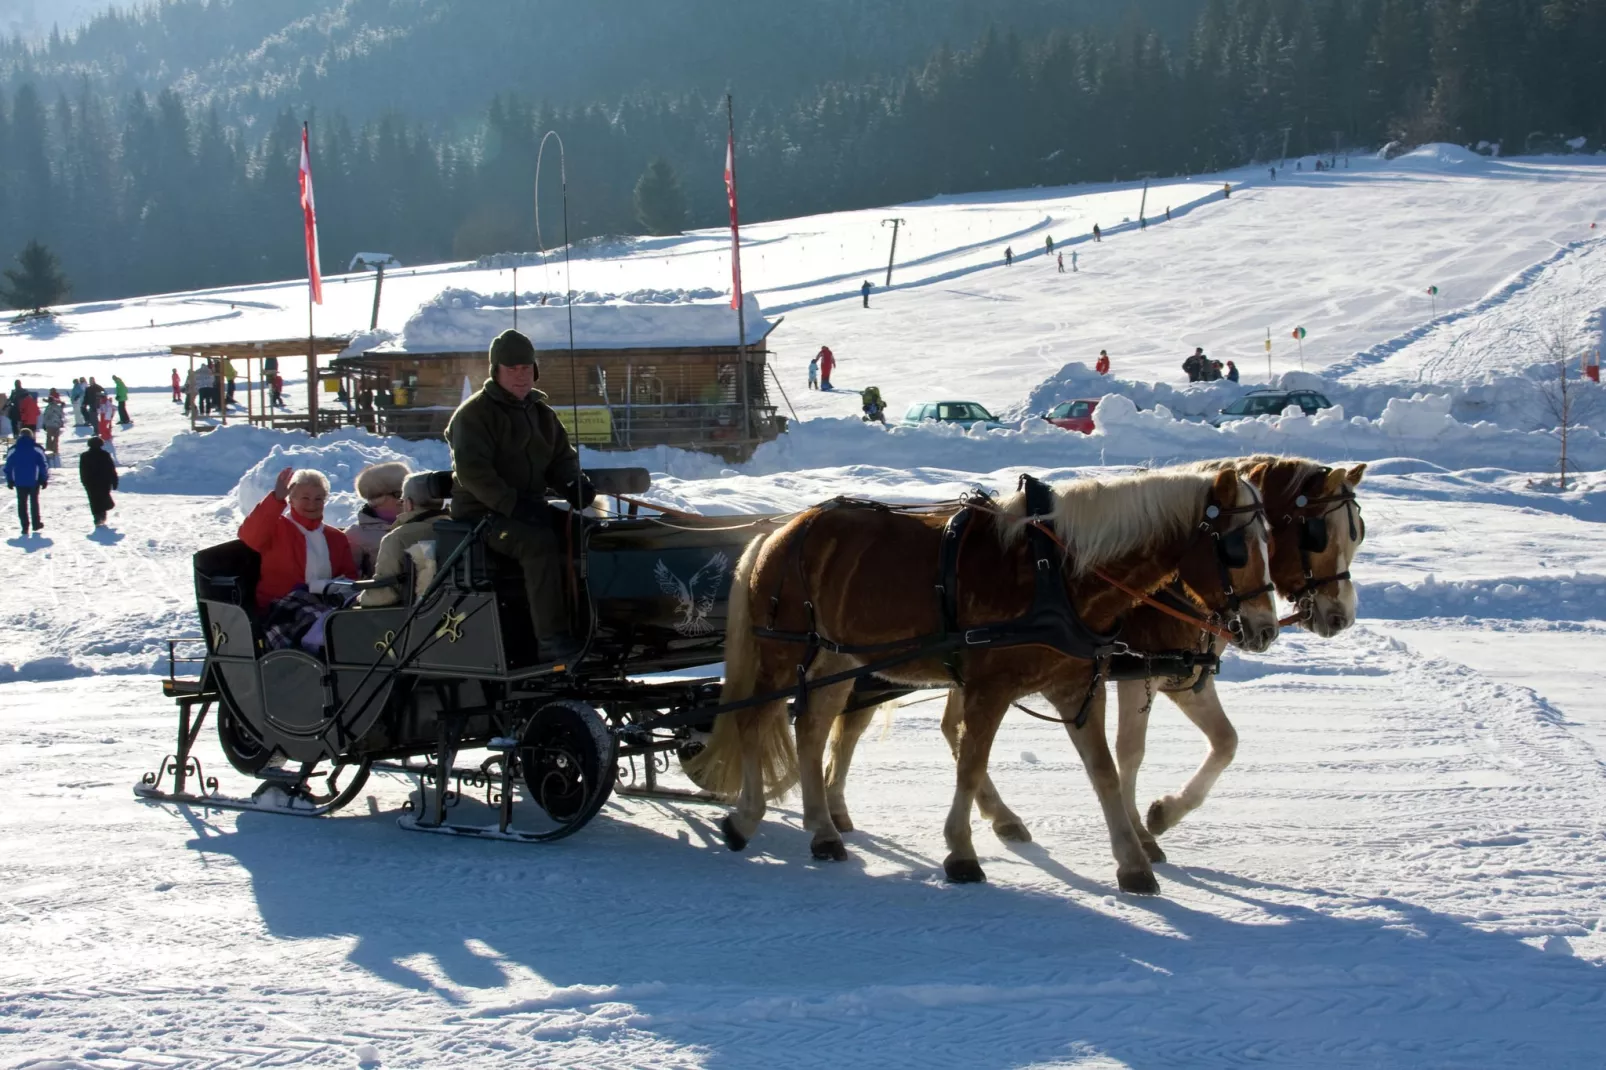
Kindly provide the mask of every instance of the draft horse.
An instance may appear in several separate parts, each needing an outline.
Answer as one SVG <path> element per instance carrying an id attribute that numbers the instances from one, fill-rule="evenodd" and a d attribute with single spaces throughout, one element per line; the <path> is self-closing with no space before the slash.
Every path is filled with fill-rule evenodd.
<path id="1" fill-rule="evenodd" d="M 1247 650 L 1264 650 L 1277 635 L 1259 482 L 1265 472 L 1166 470 L 1107 480 L 1083 479 L 1053 488 L 1042 511 L 1031 512 L 1026 492 L 961 508 L 971 518 L 956 550 L 946 535 L 958 515 L 839 500 L 801 513 L 776 533 L 748 545 L 733 580 L 727 623 L 724 705 L 769 695 L 771 699 L 719 716 L 705 749 L 687 769 L 698 782 L 738 803 L 721 825 L 728 846 L 740 851 L 755 833 L 770 799 L 801 783 L 804 821 L 815 858 L 844 860 L 846 851 L 827 804 L 823 759 L 829 733 L 851 694 L 853 671 L 876 665 L 875 675 L 895 684 L 925 688 L 963 681 L 956 790 L 945 830 L 947 877 L 960 882 L 983 880 L 970 833 L 970 810 L 984 777 L 993 736 L 1012 701 L 1041 692 L 1066 722 L 1104 812 L 1122 890 L 1153 894 L 1159 887 L 1120 794 L 1118 772 L 1105 740 L 1103 666 L 1119 645 L 1112 634 L 1119 618 L 1157 589 L 1178 578 Z M 1044 632 L 1018 626 L 1039 616 L 1047 592 L 1061 597 L 1077 627 Z M 786 691 L 794 686 L 796 744 L 786 726 Z"/>
<path id="2" fill-rule="evenodd" d="M 1201 668 L 1183 677 L 1120 680 L 1117 684 L 1118 714 L 1115 755 L 1123 804 L 1150 861 L 1163 862 L 1166 857 L 1156 838 L 1203 804 L 1212 786 L 1236 755 L 1237 735 L 1222 706 L 1212 673 Z M 1231 469 L 1243 474 L 1265 470 L 1260 483 L 1269 525 L 1270 575 L 1280 597 L 1295 607 L 1294 615 L 1284 620 L 1328 639 L 1353 625 L 1357 603 L 1349 569 L 1366 531 L 1355 492 L 1367 465 L 1335 469 L 1308 459 L 1261 456 L 1200 462 L 1186 469 L 1206 473 Z M 1145 752 L 1150 712 L 1156 691 L 1170 699 L 1206 736 L 1210 751 L 1182 789 L 1154 801 L 1143 818 L 1136 806 L 1136 780 Z M 1154 653 L 1193 648 L 1219 656 L 1225 640 L 1151 606 L 1140 605 L 1125 619 L 1120 638 L 1136 653 Z M 852 829 L 844 792 L 855 747 L 879 706 L 844 713 L 831 737 L 827 785 L 828 808 L 839 830 Z M 977 795 L 977 805 L 1002 840 L 1027 843 L 1031 837 L 1025 824 L 1004 802 L 985 774 Z M 950 694 L 941 726 L 957 757 L 964 708 L 963 695 L 957 689 Z"/>

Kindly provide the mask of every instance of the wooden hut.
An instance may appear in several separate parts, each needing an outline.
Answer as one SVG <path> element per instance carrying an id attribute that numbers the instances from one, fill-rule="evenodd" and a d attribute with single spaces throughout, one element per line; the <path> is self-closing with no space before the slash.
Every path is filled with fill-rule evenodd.
<path id="1" fill-rule="evenodd" d="M 626 450 L 662 445 L 710 451 L 740 459 L 784 431 L 787 423 L 769 400 L 765 340 L 773 328 L 750 296 L 744 309 L 747 340 L 744 384 L 736 314 L 727 301 L 578 302 L 572 307 L 572 349 L 570 307 L 560 304 L 524 305 L 517 310 L 517 328 L 536 344 L 540 388 L 574 438 L 592 448 Z M 345 379 L 360 421 L 378 432 L 417 438 L 439 437 L 455 407 L 488 377 L 487 346 L 498 333 L 516 325 L 511 294 L 485 295 L 450 289 L 420 308 L 394 342 L 334 360 L 331 371 Z"/>

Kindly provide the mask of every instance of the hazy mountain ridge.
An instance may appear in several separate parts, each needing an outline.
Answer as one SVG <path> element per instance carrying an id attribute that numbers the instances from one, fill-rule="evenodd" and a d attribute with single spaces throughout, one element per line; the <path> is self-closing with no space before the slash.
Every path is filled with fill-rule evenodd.
<path id="1" fill-rule="evenodd" d="M 226 119 L 250 124 L 283 108 L 337 110 L 360 122 L 390 111 L 438 125 L 480 119 L 490 97 L 506 92 L 563 105 L 605 100 L 636 92 L 723 92 L 787 96 L 828 81 L 878 78 L 921 60 L 937 45 L 966 46 L 991 25 L 1025 34 L 1137 16 L 1172 37 L 1185 35 L 1204 0 L 815 0 L 807 4 L 759 0 L 733 6 L 721 0 L 684 0 L 647 4 L 606 0 L 584 6 L 549 0 L 172 0 L 126 12 L 103 12 L 78 31 L 35 47 L 0 46 L 0 90 L 11 91 L 26 81 L 48 100 L 88 77 L 113 96 L 176 86 L 192 105 L 217 105 Z"/>

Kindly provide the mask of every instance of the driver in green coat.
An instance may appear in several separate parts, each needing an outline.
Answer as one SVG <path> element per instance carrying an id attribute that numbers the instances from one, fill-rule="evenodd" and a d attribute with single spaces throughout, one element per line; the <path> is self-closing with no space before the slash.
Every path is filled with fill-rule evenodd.
<path id="1" fill-rule="evenodd" d="M 533 388 L 539 374 L 534 346 L 524 334 L 509 329 L 496 337 L 489 347 L 490 379 L 456 409 L 446 429 L 456 487 L 451 505 L 453 519 L 475 520 L 492 515 L 486 541 L 490 550 L 519 562 L 543 661 L 557 660 L 572 654 L 581 644 L 571 634 L 564 598 L 563 559 L 547 497 L 563 497 L 578 509 L 590 505 L 596 494 L 581 472 L 578 455 L 544 393 Z"/>

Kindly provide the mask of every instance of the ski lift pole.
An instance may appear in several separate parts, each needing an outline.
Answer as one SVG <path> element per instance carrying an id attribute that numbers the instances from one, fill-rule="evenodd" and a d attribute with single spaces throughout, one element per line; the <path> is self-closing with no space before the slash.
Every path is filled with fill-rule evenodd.
<path id="1" fill-rule="evenodd" d="M 1265 347 L 1268 370 L 1268 385 L 1270 385 L 1273 377 L 1272 364 L 1272 340 L 1270 328 L 1267 328 L 1267 334 L 1265 342 Z"/>
<path id="2" fill-rule="evenodd" d="M 892 218 L 882 220 L 882 227 L 892 224 L 893 232 L 891 247 L 884 285 L 890 287 L 892 279 L 897 240 L 900 226 L 906 225 L 906 220 L 899 218 Z"/>

